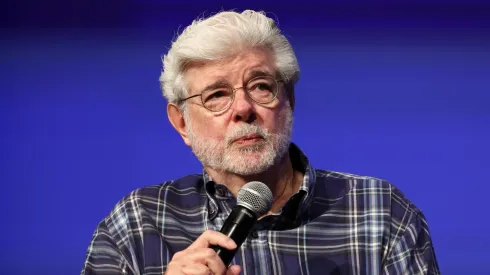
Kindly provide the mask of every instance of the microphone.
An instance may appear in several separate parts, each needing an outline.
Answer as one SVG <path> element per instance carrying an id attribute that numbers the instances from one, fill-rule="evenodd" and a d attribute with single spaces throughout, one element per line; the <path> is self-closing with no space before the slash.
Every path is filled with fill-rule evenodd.
<path id="1" fill-rule="evenodd" d="M 233 239 L 237 246 L 235 250 L 230 250 L 217 246 L 213 246 L 213 248 L 220 257 L 226 266 L 229 266 L 238 249 L 249 234 L 257 219 L 269 211 L 272 204 L 273 196 L 271 191 L 266 184 L 258 181 L 252 181 L 244 185 L 239 191 L 237 197 L 237 206 L 232 211 L 228 217 L 220 231 L 222 233 Z"/>

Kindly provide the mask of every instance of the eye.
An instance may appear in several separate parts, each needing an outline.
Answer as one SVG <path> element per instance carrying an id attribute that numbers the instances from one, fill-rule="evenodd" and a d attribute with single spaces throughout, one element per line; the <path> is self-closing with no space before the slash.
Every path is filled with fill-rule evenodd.
<path id="1" fill-rule="evenodd" d="M 216 100 L 218 100 L 229 96 L 230 92 L 225 89 L 220 89 L 222 90 L 218 90 L 210 91 L 205 94 L 203 94 L 203 98 L 204 102 Z"/>
<path id="2" fill-rule="evenodd" d="M 255 93 L 273 93 L 274 87 L 275 86 L 265 81 L 259 81 L 261 82 L 256 82 L 251 85 L 249 89 L 250 92 Z"/>
<path id="3" fill-rule="evenodd" d="M 264 91 L 271 91 L 271 86 L 267 83 L 260 83 L 256 84 L 254 89 L 256 89 Z"/>
<path id="4" fill-rule="evenodd" d="M 253 93 L 259 93 L 272 92 L 272 94 L 275 90 L 276 83 L 274 79 L 270 77 L 259 77 L 251 80 L 248 84 L 248 90 Z"/>

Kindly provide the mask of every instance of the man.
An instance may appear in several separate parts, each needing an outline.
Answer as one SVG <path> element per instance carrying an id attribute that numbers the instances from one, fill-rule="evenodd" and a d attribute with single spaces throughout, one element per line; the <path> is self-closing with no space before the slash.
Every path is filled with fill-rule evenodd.
<path id="1" fill-rule="evenodd" d="M 160 78 L 164 95 L 168 101 L 168 118 L 173 126 L 204 166 L 203 175 L 190 175 L 154 186 L 140 188 L 127 195 L 98 226 L 90 244 L 82 274 L 359 274 L 440 274 L 427 224 L 422 212 L 414 205 L 394 186 L 383 180 L 316 169 L 309 164 L 308 159 L 296 144 L 290 142 L 294 107 L 294 86 L 299 76 L 299 69 L 293 49 L 272 20 L 259 12 L 245 11 L 241 13 L 221 12 L 209 18 L 194 21 L 173 43 L 170 50 L 163 60 L 164 70 Z M 267 184 L 274 197 L 270 211 L 259 219 L 250 235 L 239 248 L 230 266 L 225 266 L 211 246 L 217 245 L 234 250 L 237 246 L 230 238 L 218 232 L 236 204 L 236 196 L 241 187 L 249 181 L 259 181 Z"/>

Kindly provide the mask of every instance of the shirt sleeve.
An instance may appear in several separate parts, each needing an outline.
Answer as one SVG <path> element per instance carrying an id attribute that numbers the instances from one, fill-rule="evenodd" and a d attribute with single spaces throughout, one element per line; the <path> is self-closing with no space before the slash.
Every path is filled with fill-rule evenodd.
<path id="1" fill-rule="evenodd" d="M 128 263 L 120 249 L 119 249 L 106 224 L 105 220 L 100 222 L 92 237 L 91 241 L 86 254 L 86 259 L 80 275 L 100 275 L 98 274 L 110 275 L 114 274 L 121 275 L 121 274 L 128 275 L 137 275 Z"/>
<path id="2" fill-rule="evenodd" d="M 397 228 L 400 233 L 399 237 L 394 240 L 394 245 L 392 245 L 384 262 L 383 269 L 383 274 L 387 275 L 392 274 L 416 274 L 437 275 L 441 273 L 437 262 L 433 245 L 426 220 L 424 216 L 421 212 L 416 213 L 406 212 L 405 215 L 411 215 L 406 226 L 401 226 Z"/>

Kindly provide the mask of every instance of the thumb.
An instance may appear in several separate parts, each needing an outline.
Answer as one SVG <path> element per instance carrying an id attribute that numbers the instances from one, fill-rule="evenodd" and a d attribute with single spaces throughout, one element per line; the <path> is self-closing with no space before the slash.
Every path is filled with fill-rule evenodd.
<path id="1" fill-rule="evenodd" d="M 241 267 L 238 265 L 233 265 L 229 267 L 226 273 L 226 275 L 239 275 L 241 271 Z"/>

